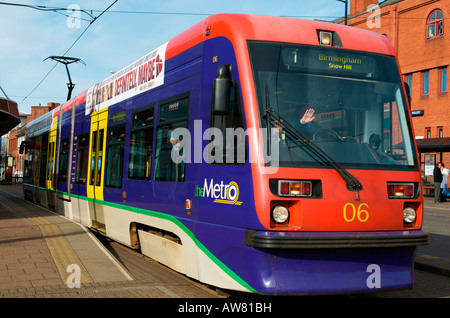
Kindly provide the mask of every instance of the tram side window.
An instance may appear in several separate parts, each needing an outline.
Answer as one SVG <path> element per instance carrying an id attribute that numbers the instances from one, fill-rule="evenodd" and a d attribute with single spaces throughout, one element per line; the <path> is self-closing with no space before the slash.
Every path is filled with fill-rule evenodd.
<path id="1" fill-rule="evenodd" d="M 35 139 L 35 143 L 33 148 L 32 157 L 32 173 L 31 171 L 32 176 L 31 176 L 33 181 L 32 181 L 34 186 L 40 186 L 39 182 L 41 163 L 40 164 L 41 154 L 41 147 L 42 149 L 41 143 L 42 137 L 39 137 Z"/>
<path id="2" fill-rule="evenodd" d="M 78 141 L 76 158 L 75 179 L 75 183 L 80 184 L 85 184 L 86 182 L 88 165 L 89 143 L 89 134 L 83 134 L 78 137 Z"/>
<path id="3" fill-rule="evenodd" d="M 105 186 L 113 188 L 121 188 L 122 186 L 123 163 L 124 155 L 125 127 L 125 125 L 117 125 L 119 126 L 114 126 L 110 129 L 109 138 L 107 149 L 106 168 L 106 177 Z"/>
<path id="4" fill-rule="evenodd" d="M 174 130 L 178 128 L 184 128 L 187 132 L 188 122 L 188 116 L 189 96 L 184 97 L 161 104 L 159 108 L 159 113 L 156 137 L 155 158 L 155 172 L 154 179 L 158 181 L 163 181 L 184 182 L 185 178 L 185 169 L 186 165 L 184 159 L 187 155 L 185 147 L 182 146 L 184 142 L 181 136 L 175 134 Z"/>
<path id="5" fill-rule="evenodd" d="M 24 162 L 24 171 L 23 175 L 24 179 L 24 183 L 32 183 L 33 160 L 33 155 L 35 151 L 34 146 L 35 148 L 35 141 L 34 139 L 27 142 L 27 146 L 25 151 Z"/>
<path id="6" fill-rule="evenodd" d="M 210 164 L 242 164 L 246 162 L 247 158 L 246 135 L 242 107 L 240 101 L 238 85 L 235 81 L 230 90 L 228 112 L 225 114 L 217 114 L 212 111 L 211 118 L 211 129 L 212 127 L 208 148 L 208 159 Z"/>
<path id="7" fill-rule="evenodd" d="M 68 159 L 69 153 L 69 139 L 65 139 L 61 141 L 61 149 L 60 156 L 58 177 L 58 181 L 62 182 L 66 182 L 67 180 Z"/>
<path id="8" fill-rule="evenodd" d="M 138 179 L 149 180 L 151 172 L 152 153 L 153 147 L 154 107 L 148 108 L 147 106 L 146 109 L 141 109 L 133 113 L 130 143 L 130 149 L 128 171 L 128 175 L 129 179 Z"/>

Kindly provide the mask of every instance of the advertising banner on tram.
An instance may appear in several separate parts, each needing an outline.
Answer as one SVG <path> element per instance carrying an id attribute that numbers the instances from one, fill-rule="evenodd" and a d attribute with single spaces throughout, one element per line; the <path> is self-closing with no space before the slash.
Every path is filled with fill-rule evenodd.
<path id="1" fill-rule="evenodd" d="M 87 116 L 94 111 L 97 111 L 138 94 L 164 84 L 164 77 L 165 55 L 167 43 L 165 43 L 128 66 L 116 72 L 101 82 L 88 89 L 86 97 L 86 108 L 85 112 Z"/>

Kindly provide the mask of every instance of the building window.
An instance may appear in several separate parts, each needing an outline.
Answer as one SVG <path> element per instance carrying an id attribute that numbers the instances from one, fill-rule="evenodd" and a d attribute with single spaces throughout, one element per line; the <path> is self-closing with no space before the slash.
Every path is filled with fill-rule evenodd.
<path id="1" fill-rule="evenodd" d="M 428 96 L 429 92 L 429 71 L 427 71 L 422 73 L 422 96 Z"/>
<path id="2" fill-rule="evenodd" d="M 430 127 L 426 127 L 425 129 L 426 133 L 426 138 L 431 138 L 431 128 Z"/>
<path id="3" fill-rule="evenodd" d="M 438 137 L 441 138 L 443 137 L 443 126 L 439 126 L 437 127 L 438 129 Z"/>
<path id="4" fill-rule="evenodd" d="M 412 96 L 412 74 L 408 75 L 406 75 L 406 82 L 408 86 L 407 89 L 409 90 L 408 94 L 409 92 L 409 96 Z"/>
<path id="5" fill-rule="evenodd" d="M 447 91 L 447 68 L 443 68 L 439 69 L 439 93 L 446 93 Z"/>
<path id="6" fill-rule="evenodd" d="M 430 15 L 427 21 L 427 39 L 435 38 L 438 37 L 443 36 L 443 27 L 444 19 L 443 14 L 441 10 L 434 10 Z"/>

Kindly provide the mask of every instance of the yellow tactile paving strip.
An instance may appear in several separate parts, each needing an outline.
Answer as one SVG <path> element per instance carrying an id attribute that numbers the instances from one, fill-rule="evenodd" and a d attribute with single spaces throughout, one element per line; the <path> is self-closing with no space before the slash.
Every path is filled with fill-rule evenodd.
<path id="1" fill-rule="evenodd" d="M 80 267 L 80 283 L 84 284 L 93 282 L 93 281 L 84 267 L 82 263 L 63 234 L 58 226 L 54 224 L 48 223 L 50 224 L 38 224 L 44 237 L 63 281 L 67 283 L 67 279 L 71 272 L 67 272 L 68 265 L 75 264 Z M 47 221 L 44 219 L 45 222 L 49 222 Z"/>
<path id="2" fill-rule="evenodd" d="M 80 284 L 92 283 L 93 281 L 89 274 L 67 240 L 59 227 L 35 213 L 27 210 L 10 200 L 7 205 L 14 206 L 15 211 L 21 214 L 29 220 L 36 224 L 40 229 L 46 241 L 47 245 L 61 277 L 64 283 L 66 283 L 69 276 L 72 272 L 67 273 L 68 266 L 74 264 L 78 265 L 80 269 Z"/>

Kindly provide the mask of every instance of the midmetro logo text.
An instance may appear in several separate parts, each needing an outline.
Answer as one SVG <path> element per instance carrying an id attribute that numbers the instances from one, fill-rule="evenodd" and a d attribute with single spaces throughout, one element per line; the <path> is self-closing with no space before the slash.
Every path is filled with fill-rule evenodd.
<path id="1" fill-rule="evenodd" d="M 207 179 L 204 179 L 204 188 L 200 188 L 197 184 L 195 191 L 195 196 L 213 198 L 215 203 L 219 203 L 237 205 L 241 205 L 243 202 L 238 201 L 239 195 L 239 188 L 238 184 L 234 181 L 232 181 L 228 184 L 224 184 L 222 180 L 220 183 L 214 183 L 213 179 L 210 180 L 209 185 Z"/>

